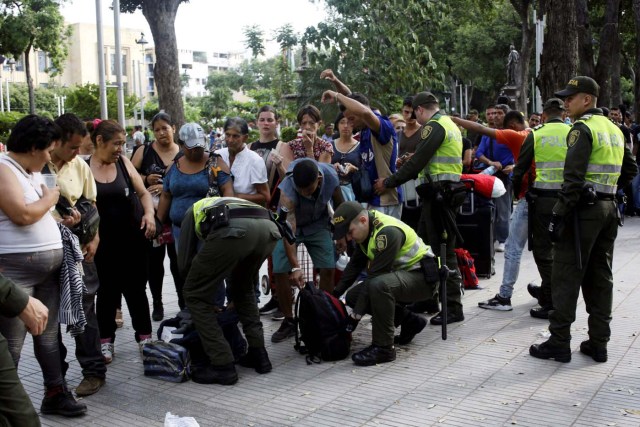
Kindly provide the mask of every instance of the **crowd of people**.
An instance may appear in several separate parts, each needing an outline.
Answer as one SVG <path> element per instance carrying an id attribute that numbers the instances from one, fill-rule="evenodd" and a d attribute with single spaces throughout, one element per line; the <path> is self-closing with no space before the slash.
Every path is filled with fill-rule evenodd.
<path id="1" fill-rule="evenodd" d="M 530 347 L 531 357 L 570 362 L 570 330 L 580 289 L 589 313 L 589 338 L 579 349 L 597 362 L 606 362 L 612 307 L 612 256 L 622 205 L 631 216 L 639 205 L 637 169 L 638 126 L 625 121 L 627 115 L 618 108 L 598 108 L 599 85 L 590 77 L 578 76 L 544 103 L 543 111 L 526 117 L 509 107 L 508 98 L 486 108 L 486 125 L 473 109 L 466 118 L 444 114 L 434 93 L 422 92 L 405 98 L 400 113 L 386 115 L 374 108 L 364 94 L 352 92 L 329 68 L 319 76 L 333 86 L 323 92 L 320 102 L 338 104 L 340 113 L 325 125 L 318 107 L 306 104 L 297 113 L 298 137 L 285 144 L 278 137 L 279 116 L 273 105 L 260 106 L 255 121 L 260 137 L 251 143 L 246 119 L 228 117 L 220 134 L 209 140 L 201 125 L 190 122 L 177 129 L 170 116 L 161 111 L 150 122 L 153 138 L 145 139 L 141 126 L 134 137 L 138 148 L 127 157 L 125 129 L 114 120 L 83 121 L 69 113 L 52 120 L 28 114 L 15 125 L 0 158 L 0 333 L 1 416 L 11 425 L 39 425 L 38 417 L 18 378 L 17 368 L 26 332 L 32 333 L 36 358 L 42 370 L 45 390 L 40 413 L 70 416 L 85 414 L 87 406 L 75 398 L 64 378 L 68 367 L 62 333 L 72 334 L 84 380 L 74 389 L 77 396 L 93 395 L 106 383 L 107 365 L 115 359 L 118 315 L 124 297 L 139 348 L 152 341 L 153 323 L 165 317 L 162 295 L 164 260 L 167 254 L 181 312 L 189 312 L 199 335 L 206 361 L 193 367 L 194 382 L 229 385 L 238 382 L 236 363 L 264 374 L 272 371 L 260 315 L 271 315 L 282 322 L 270 339 L 277 344 L 296 335 L 292 290 L 308 281 L 296 246 L 305 246 L 317 275 L 319 288 L 344 300 L 350 309 L 347 327 L 351 333 L 365 314 L 373 316 L 371 345 L 352 354 L 355 365 L 367 366 L 394 361 L 397 345 L 407 345 L 427 326 L 427 312 L 433 325 L 464 321 L 461 275 L 454 249 L 459 246 L 456 215 L 467 194 L 461 174 L 491 173 L 504 184 L 505 194 L 494 199 L 496 251 L 506 253 L 500 291 L 480 308 L 509 311 L 525 243 L 530 242 L 542 284 L 527 287 L 538 303 L 530 315 L 549 320 L 550 339 Z M 222 313 L 235 312 L 246 338 L 246 351 L 238 354 L 223 332 L 219 319 Z M 259 308 L 258 268 L 267 260 L 273 287 L 272 299 Z M 78 230 L 88 216 L 80 213 L 80 202 L 85 200 L 97 210 L 100 224 L 92 231 Z M 438 259 L 448 267 L 445 296 L 440 293 Z M 336 281 L 336 259 L 345 252 L 351 259 Z M 50 185 L 44 176 L 55 175 L 56 185 Z M 223 134 L 224 146 L 211 143 Z M 145 290 L 148 282 L 152 298 L 151 305 Z"/>

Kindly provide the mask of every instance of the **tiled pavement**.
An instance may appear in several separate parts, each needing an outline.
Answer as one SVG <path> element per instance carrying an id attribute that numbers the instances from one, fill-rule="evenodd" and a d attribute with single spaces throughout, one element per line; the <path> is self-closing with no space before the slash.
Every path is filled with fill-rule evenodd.
<path id="1" fill-rule="evenodd" d="M 100 425 L 105 426 L 162 426 L 166 412 L 195 417 L 201 426 L 505 426 L 640 426 L 640 344 L 637 338 L 639 329 L 640 284 L 640 218 L 628 218 L 617 239 L 614 265 L 614 310 L 608 363 L 597 364 L 576 349 L 586 336 L 586 313 L 581 302 L 573 331 L 573 360 L 567 364 L 534 359 L 527 354 L 530 344 L 541 341 L 547 326 L 546 321 L 530 318 L 528 312 L 534 303 L 525 289 L 528 281 L 539 280 L 531 254 L 525 251 L 513 299 L 514 311 L 500 312 L 478 309 L 477 303 L 494 295 L 499 288 L 504 254 L 496 254 L 497 276 L 480 282 L 482 289 L 469 291 L 464 295 L 466 321 L 450 325 L 448 341 L 441 341 L 439 327 L 429 326 L 408 346 L 399 348 L 396 362 L 368 368 L 355 367 L 350 360 L 307 366 L 303 357 L 293 352 L 293 340 L 273 345 L 268 339 L 280 324 L 264 316 L 268 350 L 275 369 L 269 375 L 259 375 L 252 370 L 239 367 L 240 381 L 234 386 L 201 385 L 190 382 L 175 384 L 144 377 L 138 348 L 133 339 L 130 320 L 125 308 L 125 327 L 117 331 L 116 356 L 109 368 L 107 383 L 100 392 L 83 400 L 89 406 L 88 415 L 75 419 L 43 415 L 44 426 Z M 38 409 L 42 396 L 42 377 L 29 343 L 25 347 L 19 374 Z M 353 348 L 357 350 L 369 344 L 371 326 L 365 319 L 358 329 Z M 166 276 L 164 295 L 167 313 L 175 314 L 177 305 L 170 276 Z M 69 383 L 75 387 L 81 378 L 78 364 L 73 360 L 68 376 Z M 73 355 L 72 340 L 65 336 Z"/>

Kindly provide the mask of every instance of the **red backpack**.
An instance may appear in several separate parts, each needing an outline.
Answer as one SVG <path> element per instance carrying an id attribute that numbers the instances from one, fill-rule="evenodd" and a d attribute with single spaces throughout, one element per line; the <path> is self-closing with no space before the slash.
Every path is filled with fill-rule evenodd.
<path id="1" fill-rule="evenodd" d="M 456 252 L 458 266 L 460 270 L 462 277 L 465 290 L 466 289 L 478 289 L 478 280 L 474 263 L 474 260 L 468 250 L 461 248 L 457 248 L 453 250 Z"/>

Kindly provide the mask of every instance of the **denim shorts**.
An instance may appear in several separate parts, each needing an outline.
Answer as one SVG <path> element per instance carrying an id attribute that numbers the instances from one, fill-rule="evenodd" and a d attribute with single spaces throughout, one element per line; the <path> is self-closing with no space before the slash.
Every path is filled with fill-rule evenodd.
<path id="1" fill-rule="evenodd" d="M 323 269 L 331 269 L 335 268 L 335 249 L 331 235 L 328 230 L 322 230 L 311 235 L 303 236 L 296 236 L 296 244 L 304 243 L 313 263 L 314 268 Z M 288 273 L 292 268 L 287 257 L 282 239 L 276 245 L 272 255 L 273 263 L 273 273 Z"/>

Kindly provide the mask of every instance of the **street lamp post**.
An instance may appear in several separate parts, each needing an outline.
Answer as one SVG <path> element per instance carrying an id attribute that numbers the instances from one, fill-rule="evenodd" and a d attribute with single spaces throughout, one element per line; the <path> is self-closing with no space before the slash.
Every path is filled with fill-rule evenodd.
<path id="1" fill-rule="evenodd" d="M 145 99 L 144 92 L 142 84 L 142 74 L 146 67 L 145 45 L 149 43 L 145 38 L 144 34 L 142 31 L 140 39 L 135 39 L 135 42 L 141 46 L 142 54 L 142 62 L 138 67 L 138 84 L 140 92 L 140 112 L 141 126 L 145 127 L 144 126 L 144 109 Z"/>

